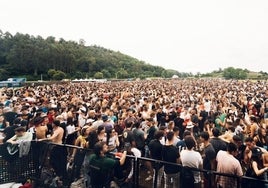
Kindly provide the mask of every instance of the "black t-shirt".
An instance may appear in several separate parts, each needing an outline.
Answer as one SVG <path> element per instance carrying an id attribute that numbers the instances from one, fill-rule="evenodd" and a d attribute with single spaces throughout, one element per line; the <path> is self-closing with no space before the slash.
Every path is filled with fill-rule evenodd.
<path id="1" fill-rule="evenodd" d="M 153 139 L 153 141 L 152 139 L 148 145 L 150 151 L 151 157 L 152 159 L 161 160 L 162 160 L 162 154 L 163 146 L 160 142 L 159 140 L 155 139 Z M 158 164 L 158 165 L 154 163 L 152 164 L 154 168 L 159 168 L 163 166 L 162 164 Z"/>
<path id="2" fill-rule="evenodd" d="M 162 152 L 163 146 L 160 142 L 160 141 L 156 139 L 152 139 L 154 140 L 151 140 L 148 146 L 151 154 L 152 159 L 161 160 L 162 160 Z"/>
<path id="3" fill-rule="evenodd" d="M 227 143 L 222 140 L 219 138 L 212 138 L 211 137 L 210 142 L 212 145 L 217 155 L 218 151 L 222 150 L 225 151 L 227 150 Z"/>
<path id="4" fill-rule="evenodd" d="M 9 126 L 4 129 L 3 133 L 5 134 L 5 138 L 3 140 L 4 143 L 9 139 L 15 135 L 15 131 L 14 130 L 18 127 L 20 126 L 16 125 L 11 125 L 13 126 Z"/>
<path id="5" fill-rule="evenodd" d="M 154 139 L 154 136 L 156 131 L 156 127 L 152 125 L 148 130 L 147 133 L 148 134 L 145 142 L 147 144 L 151 143 L 149 142 Z"/>
<path id="6" fill-rule="evenodd" d="M 172 163 L 177 163 L 177 159 L 180 157 L 178 149 L 175 146 L 171 145 L 164 145 L 163 148 L 163 155 L 162 153 L 163 161 L 164 161 Z M 166 174 L 171 174 L 178 173 L 179 171 L 179 166 L 167 164 L 164 164 L 164 170 Z"/>
<path id="7" fill-rule="evenodd" d="M 211 170 L 211 160 L 215 159 L 216 157 L 216 153 L 212 145 L 210 143 L 208 146 L 204 148 L 204 152 L 205 156 L 203 159 L 203 168 L 207 170 Z"/>
<path id="8" fill-rule="evenodd" d="M 133 132 L 130 130 L 125 130 L 123 133 L 124 143 L 131 143 L 132 144 L 135 140 Z"/>
<path id="9" fill-rule="evenodd" d="M 137 148 L 141 150 L 144 149 L 145 143 L 144 132 L 142 130 L 138 129 L 134 129 L 133 132 L 134 137 L 136 144 Z"/>

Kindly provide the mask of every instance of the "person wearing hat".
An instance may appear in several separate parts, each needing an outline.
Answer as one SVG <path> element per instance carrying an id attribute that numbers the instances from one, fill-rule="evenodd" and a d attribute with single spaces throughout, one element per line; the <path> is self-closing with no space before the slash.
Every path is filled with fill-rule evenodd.
<path id="1" fill-rule="evenodd" d="M 15 129 L 15 135 L 11 138 L 6 141 L 9 143 L 14 144 L 18 144 L 22 141 L 31 141 L 33 136 L 32 133 L 28 132 L 27 133 L 25 127 L 20 126 L 16 128 Z"/>

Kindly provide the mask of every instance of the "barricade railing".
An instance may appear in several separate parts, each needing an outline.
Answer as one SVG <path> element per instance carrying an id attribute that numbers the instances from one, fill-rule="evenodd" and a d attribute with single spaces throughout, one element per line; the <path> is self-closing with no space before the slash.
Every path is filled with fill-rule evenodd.
<path id="1" fill-rule="evenodd" d="M 0 184 L 12 182 L 21 182 L 27 179 L 31 179 L 37 182 L 40 181 L 44 181 L 43 177 L 41 177 L 44 170 L 48 165 L 48 160 L 50 160 L 50 152 L 53 147 L 56 146 L 62 147 L 66 149 L 75 149 L 83 151 L 86 153 L 92 153 L 92 150 L 84 149 L 80 147 L 72 145 L 62 144 L 56 144 L 48 142 L 41 142 L 31 141 L 31 148 L 28 155 L 21 157 L 17 156 L 11 160 L 7 160 L 6 144 L 0 145 Z M 155 177 L 149 180 L 145 180 L 148 175 L 147 171 L 148 171 L 147 167 L 145 163 L 158 164 L 177 166 L 180 170 L 184 168 L 181 164 L 170 163 L 163 161 L 151 159 L 152 158 L 136 157 L 131 155 L 127 155 L 127 158 L 130 160 L 133 167 L 133 174 L 131 182 L 130 187 L 137 188 L 143 187 L 146 188 L 155 188 L 164 186 L 164 177 L 161 177 L 163 181 L 159 184 L 158 179 L 159 169 L 154 169 L 155 173 L 150 175 Z M 232 182 L 232 187 L 243 188 L 247 188 L 254 187 L 256 183 L 266 185 L 268 185 L 268 181 L 253 178 L 244 176 L 240 177 L 235 175 L 229 174 L 219 173 L 215 171 L 210 171 L 202 169 L 191 168 L 192 171 L 200 173 L 201 180 L 200 185 L 202 187 L 214 188 L 217 184 L 216 179 L 220 177 L 224 177 L 222 181 Z M 69 187 L 71 183 L 75 180 L 74 173 L 71 173 L 71 178 L 70 175 L 66 175 L 65 179 L 66 179 L 65 185 Z M 66 165 L 68 161 L 68 159 L 66 155 Z M 178 187 L 182 187 L 179 183 Z"/>

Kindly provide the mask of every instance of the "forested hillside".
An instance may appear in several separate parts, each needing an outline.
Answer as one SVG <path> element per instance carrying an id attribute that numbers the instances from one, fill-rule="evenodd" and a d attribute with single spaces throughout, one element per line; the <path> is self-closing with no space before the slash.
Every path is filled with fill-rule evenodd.
<path id="1" fill-rule="evenodd" d="M 170 77 L 174 74 L 179 74 L 178 72 L 171 70 L 166 70 L 161 67 L 151 65 L 127 55 L 97 46 L 85 46 L 85 42 L 81 39 L 78 43 L 74 41 L 67 41 L 63 39 L 56 40 L 53 36 L 48 37 L 45 39 L 40 36 L 35 37 L 27 34 L 16 33 L 14 36 L 8 32 L 3 33 L 0 29 L 0 80 L 4 80 L 9 77 L 22 76 L 27 77 L 27 80 L 35 80 L 40 79 L 40 75 L 42 75 L 44 79 L 55 79 L 57 80 L 65 78 L 73 79 L 74 78 L 134 78 L 157 77 Z"/>
<path id="2" fill-rule="evenodd" d="M 167 70 L 159 66 L 154 66 L 137 59 L 121 53 L 117 52 L 98 46 L 86 46 L 85 41 L 81 39 L 79 42 L 71 41 L 67 41 L 63 39 L 56 40 L 52 35 L 44 39 L 40 36 L 33 36 L 26 34 L 16 33 L 14 36 L 8 32 L 3 33 L 0 29 L 0 80 L 5 80 L 10 77 L 23 77 L 33 81 L 38 80 L 42 77 L 43 80 L 56 80 L 69 79 L 92 78 L 120 79 L 133 78 L 141 78 L 154 77 L 171 78 L 174 74 L 181 78 L 190 77 L 213 77 L 231 79 L 268 79 L 268 73 L 264 71 L 258 73 L 243 69 L 230 67 L 223 69 L 219 68 L 219 70 L 204 74 L 198 73 L 194 75 L 191 73 L 180 72 L 173 70 Z M 177 62 L 179 67 L 179 62 Z"/>

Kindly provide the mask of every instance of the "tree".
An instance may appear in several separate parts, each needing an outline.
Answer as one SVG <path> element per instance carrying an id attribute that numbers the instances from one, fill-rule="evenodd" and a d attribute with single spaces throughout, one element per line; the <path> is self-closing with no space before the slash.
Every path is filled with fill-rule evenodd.
<path id="1" fill-rule="evenodd" d="M 66 74 L 64 72 L 60 71 L 56 71 L 53 76 L 53 80 L 61 80 L 65 78 L 66 76 Z"/>
<path id="2" fill-rule="evenodd" d="M 94 78 L 97 79 L 102 79 L 103 77 L 103 73 L 101 72 L 97 72 L 94 74 Z"/>
<path id="3" fill-rule="evenodd" d="M 53 78 L 53 76 L 56 72 L 56 70 L 54 69 L 49 69 L 47 73 L 50 78 Z"/>
<path id="4" fill-rule="evenodd" d="M 232 67 L 227 67 L 229 68 L 224 69 L 223 73 L 223 77 L 227 79 L 245 79 L 247 78 L 247 74 L 246 70 L 238 69 L 240 68 L 236 69 Z"/>

